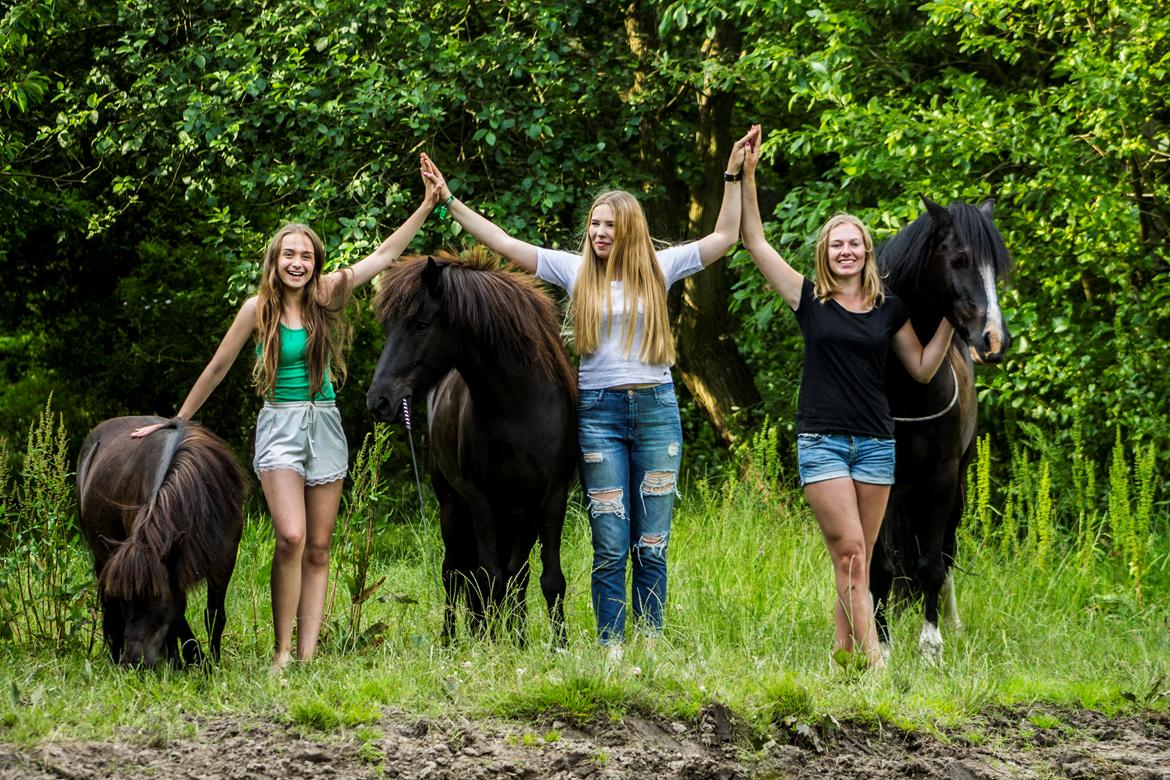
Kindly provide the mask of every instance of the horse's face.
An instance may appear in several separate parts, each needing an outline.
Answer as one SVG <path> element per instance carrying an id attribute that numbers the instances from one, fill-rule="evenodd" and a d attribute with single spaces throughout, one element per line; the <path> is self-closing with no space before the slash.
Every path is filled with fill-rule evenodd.
<path id="1" fill-rule="evenodd" d="M 458 338 L 452 331 L 444 315 L 440 284 L 443 267 L 429 260 L 422 273 L 424 297 L 417 316 L 402 320 L 391 318 L 386 325 L 386 341 L 367 395 L 367 407 L 374 419 L 385 422 L 394 422 L 400 417 L 403 400 L 425 392 L 454 367 L 459 350 Z"/>
<path id="2" fill-rule="evenodd" d="M 138 598 L 123 603 L 124 626 L 123 647 L 120 663 L 125 666 L 135 666 L 152 667 L 165 649 L 165 643 L 172 626 L 182 617 L 179 611 L 178 602 L 169 592 L 159 600 Z"/>
<path id="3" fill-rule="evenodd" d="M 953 220 L 948 210 L 923 197 L 936 228 L 938 242 L 932 267 L 941 270 L 941 286 L 950 306 L 948 316 L 958 334 L 969 346 L 972 358 L 978 363 L 1000 363 L 1010 344 L 1011 336 L 1004 323 L 996 286 L 999 276 L 994 258 L 975 247 L 953 228 Z M 991 201 L 987 201 L 977 210 L 991 228 L 987 235 L 1002 243 L 992 224 Z"/>

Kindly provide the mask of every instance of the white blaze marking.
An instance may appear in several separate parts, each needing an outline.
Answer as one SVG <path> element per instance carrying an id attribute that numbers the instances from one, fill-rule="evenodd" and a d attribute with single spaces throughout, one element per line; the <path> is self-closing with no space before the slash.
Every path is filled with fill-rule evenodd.
<path id="1" fill-rule="evenodd" d="M 994 351 L 1002 350 L 1002 336 L 1003 330 L 1002 315 L 998 300 L 994 270 L 990 264 L 985 264 L 980 267 L 980 275 L 983 283 L 985 296 L 987 303 L 987 327 L 984 332 L 991 330 L 993 337 L 991 345 Z"/>

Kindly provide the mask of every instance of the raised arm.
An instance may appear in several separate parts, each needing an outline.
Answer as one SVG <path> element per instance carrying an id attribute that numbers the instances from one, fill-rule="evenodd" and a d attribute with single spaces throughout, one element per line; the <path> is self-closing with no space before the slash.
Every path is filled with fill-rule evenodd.
<path id="1" fill-rule="evenodd" d="M 352 285 L 356 287 L 369 281 L 386 269 L 389 265 L 403 253 L 425 221 L 430 212 L 439 202 L 439 193 L 432 180 L 423 175 L 425 191 L 423 201 L 401 226 L 382 242 L 371 254 L 349 267 L 353 275 Z M 342 270 L 331 272 L 326 277 L 333 283 L 337 283 Z"/>
<path id="2" fill-rule="evenodd" d="M 183 419 L 190 419 L 199 409 L 224 378 L 255 329 L 257 299 L 253 297 L 244 302 L 213 356 L 192 387 L 176 416 Z M 131 437 L 138 438 L 146 436 L 164 426 L 162 423 L 138 428 L 131 433 Z"/>
<path id="3" fill-rule="evenodd" d="M 436 188 L 440 202 L 447 206 L 452 217 L 470 234 L 493 251 L 530 273 L 536 273 L 538 247 L 512 237 L 501 228 L 469 207 L 461 201 L 453 197 L 442 174 L 429 156 L 424 153 L 421 156 L 423 176 L 431 181 Z"/>
<path id="4" fill-rule="evenodd" d="M 722 203 L 713 232 L 697 241 L 702 264 L 705 268 L 725 255 L 739 238 L 741 206 L 740 183 L 737 179 L 725 177 Z M 746 148 L 752 136 L 750 132 L 734 143 L 725 171 L 733 177 L 740 177 L 743 167 Z"/>
<path id="5" fill-rule="evenodd" d="M 765 238 L 757 197 L 755 175 L 759 158 L 762 133 L 760 126 L 754 125 L 748 135 L 749 141 L 745 149 L 742 192 L 743 202 L 741 228 L 743 245 L 769 283 L 794 311 L 799 307 L 804 277 L 787 263 Z"/>
<path id="6" fill-rule="evenodd" d="M 949 320 L 943 318 L 931 339 L 925 346 L 921 344 L 910 321 L 906 322 L 895 334 L 891 342 L 895 352 L 909 373 L 920 383 L 928 383 L 938 370 L 949 348 L 954 330 Z"/>

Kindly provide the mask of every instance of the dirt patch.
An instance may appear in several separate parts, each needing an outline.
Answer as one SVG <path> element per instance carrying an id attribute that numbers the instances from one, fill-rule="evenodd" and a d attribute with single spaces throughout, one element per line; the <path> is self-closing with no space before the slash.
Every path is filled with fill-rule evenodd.
<path id="1" fill-rule="evenodd" d="M 552 721 L 537 726 L 461 719 L 420 719 L 391 709 L 358 736 L 304 735 L 300 730 L 272 721 L 246 723 L 227 717 L 197 721 L 195 738 L 130 737 L 112 742 L 53 742 L 25 750 L 0 744 L 0 778 L 287 778 L 375 777 L 444 779 L 507 778 L 690 778 L 867 778 L 946 778 L 950 780 L 997 780 L 1001 778 L 1143 779 L 1170 778 L 1170 716 L 1163 712 L 1112 718 L 1090 711 L 1034 709 L 996 713 L 973 719 L 961 732 L 932 735 L 850 723 L 783 723 L 763 745 L 725 708 L 713 704 L 693 723 L 628 717 L 617 723 L 573 725 Z"/>

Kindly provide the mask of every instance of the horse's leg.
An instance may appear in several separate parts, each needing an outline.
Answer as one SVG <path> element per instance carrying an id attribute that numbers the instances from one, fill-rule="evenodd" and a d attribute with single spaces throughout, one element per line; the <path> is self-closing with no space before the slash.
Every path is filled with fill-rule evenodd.
<path id="1" fill-rule="evenodd" d="M 506 592 L 506 582 L 499 552 L 502 542 L 499 538 L 502 520 L 494 511 L 489 500 L 477 492 L 467 498 L 471 521 L 474 529 L 478 565 L 475 570 L 474 585 L 478 592 L 473 596 L 479 600 L 483 617 L 491 620 L 497 617 L 499 608 L 503 605 Z"/>
<path id="2" fill-rule="evenodd" d="M 954 467 L 948 468 L 944 465 L 919 504 L 916 523 L 918 548 L 921 553 L 915 564 L 915 576 L 923 591 L 924 624 L 919 639 L 919 651 L 933 665 L 942 661 L 943 640 L 938 627 L 940 594 L 947 576 L 947 569 L 944 559 L 944 539 L 953 506 L 957 503 L 956 489 L 957 477 Z M 931 512 L 933 507 L 946 507 L 947 517 L 941 518 Z"/>
<path id="3" fill-rule="evenodd" d="M 875 621 L 881 654 L 888 662 L 892 651 L 892 642 L 888 624 L 887 608 L 894 575 L 892 558 L 887 551 L 883 534 L 879 532 L 869 570 L 870 582 L 869 587 L 874 608 Z M 887 511 L 883 524 L 894 522 L 891 511 Z"/>
<path id="4" fill-rule="evenodd" d="M 185 614 L 187 602 L 186 595 L 179 592 L 175 597 L 176 601 L 175 610 L 176 617 L 171 626 L 170 635 L 166 643 L 169 655 L 174 647 L 178 649 L 178 657 L 172 657 L 173 661 L 177 662 L 181 659 L 182 663 L 186 666 L 203 663 L 203 655 L 198 642 L 186 618 Z"/>
<path id="5" fill-rule="evenodd" d="M 553 633 L 554 642 L 557 647 L 564 647 L 567 643 L 564 615 L 564 602 L 566 590 L 566 583 L 560 558 L 563 525 L 568 491 L 562 491 L 545 510 L 540 530 L 541 566 L 540 584 L 547 606 Z"/>
<path id="6" fill-rule="evenodd" d="M 220 663 L 222 634 L 226 624 L 226 613 L 225 606 L 227 586 L 227 581 L 230 577 L 230 569 L 227 578 L 222 582 L 213 582 L 209 576 L 207 587 L 207 604 L 204 613 L 204 622 L 208 637 L 210 654 L 215 663 Z"/>
<path id="7" fill-rule="evenodd" d="M 956 499 L 951 509 L 950 520 L 943 541 L 943 561 L 945 569 L 945 575 L 940 596 L 940 607 L 949 630 L 958 633 L 962 631 L 963 625 L 957 607 L 953 575 L 953 563 L 955 555 L 957 529 L 960 522 L 965 504 L 965 487 L 960 479 Z M 960 468 L 959 475 L 965 474 L 966 468 Z"/>
<path id="8" fill-rule="evenodd" d="M 120 663 L 123 651 L 125 631 L 125 617 L 120 601 L 103 593 L 100 597 L 102 605 L 103 634 L 110 652 L 112 660 L 115 664 Z"/>
<path id="9" fill-rule="evenodd" d="M 432 469 L 431 475 L 432 485 L 440 504 L 440 525 L 444 546 L 444 553 L 441 574 L 444 591 L 444 606 L 442 640 L 444 644 L 450 644 L 456 639 L 458 601 L 461 594 L 465 595 L 470 610 L 471 602 L 469 579 L 477 563 L 474 556 L 474 545 L 469 543 L 470 523 L 467 506 L 437 469 Z"/>
<path id="10" fill-rule="evenodd" d="M 523 533 L 516 534 L 505 570 L 506 585 L 502 619 L 508 635 L 513 636 L 522 647 L 526 643 L 526 593 L 530 577 L 529 555 L 535 540 L 535 534 L 524 528 Z"/>

